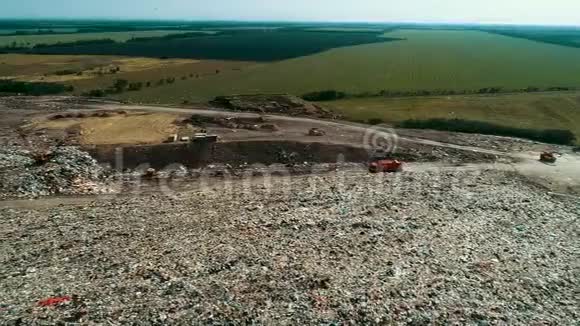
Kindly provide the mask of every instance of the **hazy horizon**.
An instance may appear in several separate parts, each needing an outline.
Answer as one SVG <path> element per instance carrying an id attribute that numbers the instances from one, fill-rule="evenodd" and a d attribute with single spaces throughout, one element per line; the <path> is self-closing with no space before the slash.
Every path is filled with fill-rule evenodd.
<path id="1" fill-rule="evenodd" d="M 69 22 L 95 21 L 110 22 L 172 22 L 195 23 L 213 22 L 232 23 L 281 23 L 290 24 L 294 23 L 299 24 L 365 24 L 388 25 L 397 25 L 401 24 L 433 26 L 439 25 L 460 26 L 480 25 L 493 26 L 518 26 L 541 27 L 561 27 L 580 28 L 580 23 L 576 24 L 516 23 L 505 23 L 497 22 L 493 23 L 477 22 L 458 22 L 436 21 L 349 21 L 327 20 L 284 20 L 234 19 L 187 19 L 177 18 L 173 19 L 167 18 L 134 18 L 112 17 L 81 17 L 77 18 L 63 17 L 4 17 L 0 16 L 0 21 L 20 21 Z"/>
<path id="2" fill-rule="evenodd" d="M 216 0 L 209 2 L 194 0 L 128 0 L 121 2 L 113 0 L 87 1 L 55 0 L 48 2 L 39 0 L 22 0 L 4 4 L 0 19 L 89 20 L 223 21 L 264 22 L 388 23 L 445 24 L 478 24 L 525 25 L 580 26 L 580 0 L 555 0 L 550 2 L 522 0 L 467 0 L 459 2 L 455 0 L 412 0 L 402 3 L 389 0 L 361 0 L 356 2 L 343 0 L 320 0 L 315 3 L 304 0 L 295 0 L 290 3 L 280 0 L 248 0 L 244 1 Z"/>

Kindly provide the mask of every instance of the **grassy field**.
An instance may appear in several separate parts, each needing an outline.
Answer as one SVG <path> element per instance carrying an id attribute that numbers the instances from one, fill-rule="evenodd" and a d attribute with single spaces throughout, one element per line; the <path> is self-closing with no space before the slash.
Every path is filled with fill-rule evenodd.
<path id="1" fill-rule="evenodd" d="M 533 27 L 531 26 L 525 27 L 503 26 L 501 27 L 484 27 L 482 30 L 503 35 L 547 43 L 573 47 L 580 47 L 580 28 L 576 27 L 553 27 L 549 28 L 541 27 Z"/>
<path id="2" fill-rule="evenodd" d="M 88 69 L 94 67 L 107 65 L 120 57 L 108 56 L 81 56 L 59 55 L 52 56 L 38 55 L 6 54 L 0 54 L 0 78 L 14 78 L 40 76 L 47 74 L 53 74 L 58 71 L 63 69 L 80 70 Z"/>
<path id="3" fill-rule="evenodd" d="M 322 53 L 254 67 L 250 69 L 226 73 L 198 80 L 194 80 L 146 91 L 124 94 L 122 98 L 138 102 L 151 102 L 172 103 L 187 98 L 192 101 L 203 101 L 218 95 L 237 93 L 271 93 L 286 92 L 299 95 L 312 91 L 331 89 L 353 93 L 376 92 L 383 90 L 472 90 L 487 87 L 522 88 L 529 87 L 580 86 L 580 49 L 549 44 L 483 32 L 472 31 L 403 30 L 385 34 L 389 37 L 402 38 L 406 40 L 333 49 Z"/>
<path id="4" fill-rule="evenodd" d="M 74 86 L 78 94 L 90 90 L 109 87 L 118 79 L 125 79 L 133 82 L 154 83 L 163 78 L 174 78 L 178 81 L 191 78 L 202 78 L 209 75 L 215 75 L 217 71 L 230 71 L 254 64 L 250 62 L 179 59 L 164 59 L 110 56 L 68 55 L 34 55 L 12 54 L 0 54 L 0 79 L 13 79 L 18 81 L 39 82 L 59 82 Z M 63 70 L 73 72 L 63 74 Z M 110 72 L 115 69 L 115 73 Z"/>
<path id="5" fill-rule="evenodd" d="M 46 33 L 49 29 L 52 33 L 73 33 L 77 31 L 77 29 L 75 28 L 62 28 L 40 29 L 32 29 L 28 28 L 30 29 L 0 29 L 0 35 L 8 35 L 16 33 L 39 34 L 48 34 Z"/>
<path id="6" fill-rule="evenodd" d="M 298 29 L 267 30 L 255 29 L 237 29 L 224 31 L 217 34 L 198 34 L 190 36 L 169 39 L 163 38 L 139 40 L 134 42 L 99 44 L 66 44 L 47 48 L 33 49 L 28 50 L 29 53 L 46 54 L 117 55 L 155 57 L 232 60 L 271 62 L 316 54 L 330 49 L 364 44 L 383 43 L 392 40 L 382 36 L 380 32 L 342 32 L 306 31 Z"/>
<path id="7" fill-rule="evenodd" d="M 399 122 L 409 119 L 423 119 L 439 118 L 454 119 L 454 118 L 489 122 L 512 127 L 538 129 L 564 129 L 572 131 L 580 141 L 580 92 L 555 92 L 547 93 L 452 96 L 401 98 L 380 98 L 348 99 L 323 103 L 325 107 L 338 112 L 350 119 L 365 120 L 379 118 L 386 122 L 393 123 Z"/>
<path id="8" fill-rule="evenodd" d="M 378 28 L 374 28 L 354 27 L 319 27 L 315 28 L 308 28 L 305 30 L 312 31 L 320 31 L 339 32 L 380 32 L 384 30 L 385 29 Z"/>
<path id="9" fill-rule="evenodd" d="M 256 64 L 251 62 L 235 61 L 205 60 L 192 60 L 176 59 L 162 60 L 147 58 L 141 58 L 141 60 L 159 63 L 156 65 L 152 65 L 144 69 L 129 71 L 122 71 L 118 73 L 100 76 L 88 79 L 80 79 L 72 80 L 66 84 L 74 86 L 77 94 L 96 89 L 101 89 L 109 87 L 118 79 L 125 79 L 131 82 L 151 83 L 151 87 L 144 87 L 143 90 L 153 91 L 157 88 L 164 88 L 164 86 L 159 86 L 155 84 L 161 79 L 174 78 L 175 82 L 171 85 L 178 85 L 193 80 L 202 80 L 211 76 L 215 76 L 218 70 L 220 74 L 223 73 L 234 72 Z M 186 97 L 175 99 L 175 103 L 181 103 L 188 98 Z M 173 62 L 173 64 L 166 64 L 169 62 Z"/>
<path id="10" fill-rule="evenodd" d="M 208 57 L 227 56 L 227 60 L 195 60 L 89 55 L 0 55 L 0 77 L 29 81 L 55 81 L 74 86 L 77 94 L 92 90 L 109 88 L 117 79 L 125 79 L 130 83 L 143 83 L 141 90 L 124 92 L 113 96 L 138 103 L 177 104 L 187 102 L 204 102 L 218 95 L 260 93 L 288 93 L 299 95 L 314 91 L 333 89 L 351 94 L 377 93 L 383 90 L 394 91 L 448 90 L 471 91 L 491 87 L 509 89 L 563 87 L 580 87 L 580 48 L 552 44 L 521 36 L 514 37 L 485 31 L 465 30 L 410 29 L 384 33 L 384 43 L 367 27 L 311 26 L 305 29 L 262 29 L 273 27 L 264 25 L 228 30 L 226 25 L 224 34 L 169 40 L 158 39 L 121 44 L 101 44 L 77 47 L 76 52 L 119 50 L 128 45 L 127 51 L 155 56 L 161 49 L 170 53 L 187 53 L 192 58 L 196 53 Z M 324 104 L 353 119 L 381 118 L 389 123 L 408 119 L 455 118 L 484 121 L 524 128 L 548 129 L 553 128 L 572 130 L 580 139 L 580 92 L 505 94 L 491 96 L 470 96 L 390 98 L 373 97 L 341 100 Z M 155 36 L 143 33 L 165 33 L 156 31 L 96 33 L 100 38 L 104 35 L 124 35 L 125 39 L 132 37 Z M 569 41 L 580 35 L 568 31 L 557 34 Z M 263 62 L 239 61 L 234 57 L 254 57 Z M 18 36 L 47 40 L 55 35 Z M 69 37 L 88 37 L 95 33 L 65 35 Z M 553 35 L 553 31 L 540 30 L 536 35 Z M 82 73 L 61 74 L 64 69 Z M 160 79 L 172 79 L 171 83 L 160 83 Z M 121 69 L 113 73 L 106 72 L 116 67 Z M 61 47 L 44 50 L 59 52 Z M 273 61 L 287 56 L 293 59 Z"/>
<path id="11" fill-rule="evenodd" d="M 4 36 L 0 36 L 0 47 L 10 46 L 14 44 L 18 46 L 27 47 L 31 47 L 37 44 L 54 44 L 88 40 L 103 39 L 111 39 L 118 42 L 124 42 L 133 38 L 142 37 L 157 37 L 172 34 L 178 34 L 183 32 L 181 31 L 169 30 L 156 30 L 154 31 L 115 32 L 93 33 L 82 33 L 60 34 L 30 35 Z"/>

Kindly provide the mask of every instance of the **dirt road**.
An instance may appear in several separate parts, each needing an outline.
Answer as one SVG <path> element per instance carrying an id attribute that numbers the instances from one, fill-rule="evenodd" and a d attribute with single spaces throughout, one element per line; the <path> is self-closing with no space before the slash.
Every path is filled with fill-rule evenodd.
<path id="1" fill-rule="evenodd" d="M 352 122 L 323 120 L 301 117 L 295 117 L 276 115 L 262 115 L 272 122 L 289 122 L 322 128 L 322 129 L 333 128 L 351 132 L 361 138 L 364 146 L 373 146 L 372 141 L 385 142 L 391 146 L 400 141 L 419 144 L 494 155 L 501 157 L 508 157 L 517 159 L 518 163 L 508 164 L 490 164 L 468 165 L 463 167 L 439 166 L 435 163 L 410 165 L 410 169 L 419 168 L 447 168 L 456 169 L 461 168 L 514 170 L 543 184 L 561 191 L 570 190 L 577 192 L 580 188 L 580 155 L 570 152 L 565 153 L 555 165 L 538 162 L 539 152 L 507 152 L 477 147 L 454 144 L 415 137 L 406 137 L 398 136 L 396 129 L 379 126 L 370 126 Z M 130 110 L 152 112 L 167 112 L 183 114 L 195 114 L 207 116 L 224 117 L 255 118 L 261 115 L 255 113 L 223 111 L 218 109 L 192 109 L 156 106 L 101 104 L 89 105 L 96 110 Z"/>
<path id="2" fill-rule="evenodd" d="M 363 136 L 371 134 L 379 134 L 378 137 L 382 136 L 387 138 L 391 141 L 405 141 L 419 144 L 463 150 L 495 155 L 500 156 L 507 156 L 522 159 L 530 159 L 536 156 L 535 153 L 509 153 L 493 150 L 485 149 L 473 146 L 465 146 L 441 142 L 420 138 L 402 137 L 397 135 L 395 129 L 378 126 L 371 126 L 352 122 L 323 120 L 301 117 L 295 117 L 276 115 L 260 115 L 255 113 L 223 111 L 219 109 L 191 109 L 155 106 L 128 105 L 100 104 L 88 105 L 96 110 L 129 110 L 151 112 L 166 112 L 184 114 L 194 114 L 206 116 L 221 117 L 256 118 L 262 116 L 273 122 L 278 122 L 283 121 L 317 126 L 321 128 L 340 128 L 341 130 L 350 131 L 357 133 Z"/>

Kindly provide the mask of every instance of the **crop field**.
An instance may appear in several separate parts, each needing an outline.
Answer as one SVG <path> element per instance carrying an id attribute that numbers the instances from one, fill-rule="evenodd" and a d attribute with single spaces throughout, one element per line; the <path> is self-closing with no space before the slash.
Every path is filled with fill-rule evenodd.
<path id="1" fill-rule="evenodd" d="M 156 87 L 160 79 L 175 79 L 177 83 L 189 79 L 199 79 L 215 75 L 217 71 L 224 72 L 238 70 L 255 64 L 251 62 L 208 60 L 174 59 L 163 59 L 131 57 L 75 55 L 54 55 L 0 54 L 0 79 L 12 79 L 17 81 L 34 82 L 56 82 L 74 86 L 77 94 L 96 89 L 101 89 L 109 87 L 118 79 L 125 79 L 134 83 L 139 82 L 146 86 L 148 82 L 152 87 Z"/>
<path id="2" fill-rule="evenodd" d="M 165 87 L 157 85 L 160 80 L 175 79 L 170 86 L 174 86 L 192 80 L 201 80 L 218 74 L 239 71 L 255 65 L 253 62 L 213 60 L 198 60 L 176 59 L 163 60 L 147 58 L 139 58 L 139 61 L 152 63 L 144 69 L 135 69 L 131 71 L 126 70 L 115 74 L 108 74 L 91 78 L 70 80 L 67 84 L 74 86 L 77 94 L 97 89 L 101 89 L 109 87 L 118 79 L 123 79 L 133 82 L 139 82 L 145 84 L 150 83 L 150 87 L 143 87 L 143 90 L 153 91 L 154 89 Z M 186 95 L 184 98 L 176 99 L 174 103 L 182 103 L 189 98 Z"/>
<path id="3" fill-rule="evenodd" d="M 77 29 L 73 28 L 60 28 L 40 29 L 26 28 L 24 29 L 0 29 L 0 35 L 9 35 L 17 33 L 24 34 L 45 34 L 49 31 L 52 33 L 73 33 L 77 31 Z"/>
<path id="4" fill-rule="evenodd" d="M 382 90 L 474 90 L 486 87 L 502 87 L 508 89 L 517 89 L 529 87 L 580 87 L 580 49 L 549 44 L 477 31 L 401 30 L 384 34 L 391 38 L 401 38 L 406 40 L 362 45 L 332 49 L 321 53 L 258 66 L 247 69 L 225 73 L 198 80 L 192 80 L 152 90 L 123 94 L 122 98 L 139 102 L 151 102 L 172 103 L 187 98 L 192 101 L 203 101 L 218 95 L 238 93 L 273 93 L 286 92 L 299 95 L 313 91 L 331 89 L 352 93 L 378 92 Z"/>
<path id="5" fill-rule="evenodd" d="M 111 74 L 117 76 L 125 73 L 152 69 L 199 62 L 200 61 L 185 59 L 172 59 L 164 60 L 149 58 L 135 58 L 112 56 L 81 56 L 59 55 L 52 56 L 36 55 L 6 54 L 0 54 L 0 78 L 5 79 L 14 79 L 20 81 L 31 81 L 62 82 L 87 79 L 100 78 L 104 78 Z M 110 73 L 112 69 L 116 70 L 114 74 Z"/>
<path id="6" fill-rule="evenodd" d="M 580 47 L 580 28 L 576 27 L 554 27 L 550 28 L 540 27 L 528 27 L 524 28 L 520 27 L 513 27 L 503 26 L 505 27 L 485 28 L 481 29 L 492 33 L 531 40 L 535 41 L 572 47 Z"/>
<path id="7" fill-rule="evenodd" d="M 487 95 L 449 96 L 400 98 L 379 98 L 347 99 L 324 103 L 327 108 L 338 112 L 350 119 L 367 121 L 369 119 L 378 118 L 389 123 L 395 123 L 410 119 L 417 119 L 422 120 L 434 118 L 478 120 L 518 128 L 545 129 L 564 129 L 572 131 L 580 141 L 580 92 L 551 92 L 541 93 Z"/>
<path id="8" fill-rule="evenodd" d="M 185 31 L 165 30 L 156 30 L 154 31 L 142 31 L 120 32 L 88 33 L 49 34 L 39 35 L 22 35 L 0 36 L 0 47 L 14 46 L 23 47 L 32 47 L 38 44 L 53 44 L 100 39 L 110 39 L 119 42 L 125 42 L 133 38 L 144 37 L 158 37 L 173 34 L 177 34 Z"/>
<path id="9" fill-rule="evenodd" d="M 161 79 L 173 78 L 177 81 L 182 82 L 187 79 L 194 78 L 202 78 L 216 74 L 216 71 L 229 71 L 238 70 L 254 64 L 250 62 L 180 59 L 163 59 L 133 57 L 74 55 L 49 55 L 0 54 L 0 79 L 13 79 L 18 81 L 35 82 L 52 82 L 65 83 L 75 87 L 78 94 L 95 89 L 110 87 L 118 79 L 124 79 L 145 84 L 149 81 L 153 86 Z"/>
<path id="10" fill-rule="evenodd" d="M 314 28 L 308 28 L 305 30 L 312 31 L 321 31 L 340 32 L 380 32 L 384 30 L 384 29 L 379 28 L 363 27 L 318 27 Z"/>
<path id="11" fill-rule="evenodd" d="M 87 33 L 91 26 L 76 26 L 85 32 L 73 34 L 25 35 L 18 38 L 36 38 L 45 42 L 47 38 L 68 37 L 57 42 L 73 41 L 81 37 L 124 35 L 124 41 L 131 37 L 153 37 L 125 43 L 66 45 L 35 50 L 52 55 L 0 54 L 0 78 L 12 78 L 18 81 L 60 82 L 74 87 L 74 93 L 78 95 L 109 88 L 120 79 L 139 86 L 105 95 L 137 103 L 175 104 L 205 102 L 218 95 L 268 93 L 290 93 L 296 95 L 325 90 L 335 90 L 359 97 L 323 103 L 352 119 L 380 118 L 391 123 L 408 119 L 458 118 L 491 122 L 526 128 L 557 128 L 573 130 L 580 137 L 579 94 L 574 92 L 546 93 L 502 94 L 491 96 L 467 95 L 394 98 L 371 96 L 381 92 L 403 92 L 442 91 L 473 92 L 483 88 L 497 88 L 506 91 L 530 88 L 580 88 L 580 48 L 568 44 L 580 40 L 580 31 L 536 28 L 485 30 L 463 28 L 443 29 L 434 28 L 393 30 L 394 26 L 354 25 L 337 26 L 256 24 L 257 25 L 215 24 L 185 26 L 184 31 L 205 31 L 209 33 L 166 38 L 162 36 L 175 34 L 180 25 L 168 25 L 167 30 L 152 24 L 142 28 L 159 28 L 154 31 L 123 31 Z M 103 30 L 130 29 L 129 25 L 94 27 Z"/>
<path id="12" fill-rule="evenodd" d="M 311 55 L 331 49 L 363 44 L 381 43 L 397 40 L 391 38 L 383 37 L 379 32 L 323 32 L 296 30 L 266 30 L 244 29 L 223 31 L 216 34 L 199 34 L 186 37 L 167 39 L 161 38 L 122 43 L 72 45 L 54 46 L 49 48 L 33 49 L 28 50 L 27 53 L 52 54 L 114 55 L 157 57 L 254 61 L 269 62 Z"/>

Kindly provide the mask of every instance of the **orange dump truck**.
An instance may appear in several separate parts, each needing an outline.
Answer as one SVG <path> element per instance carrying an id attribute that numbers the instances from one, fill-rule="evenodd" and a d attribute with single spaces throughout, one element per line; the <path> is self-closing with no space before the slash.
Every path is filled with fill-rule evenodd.
<path id="1" fill-rule="evenodd" d="M 397 160 L 384 159 L 382 160 L 375 160 L 370 163 L 369 164 L 369 172 L 373 173 L 386 172 L 398 172 L 402 171 L 403 165 L 403 163 Z"/>

